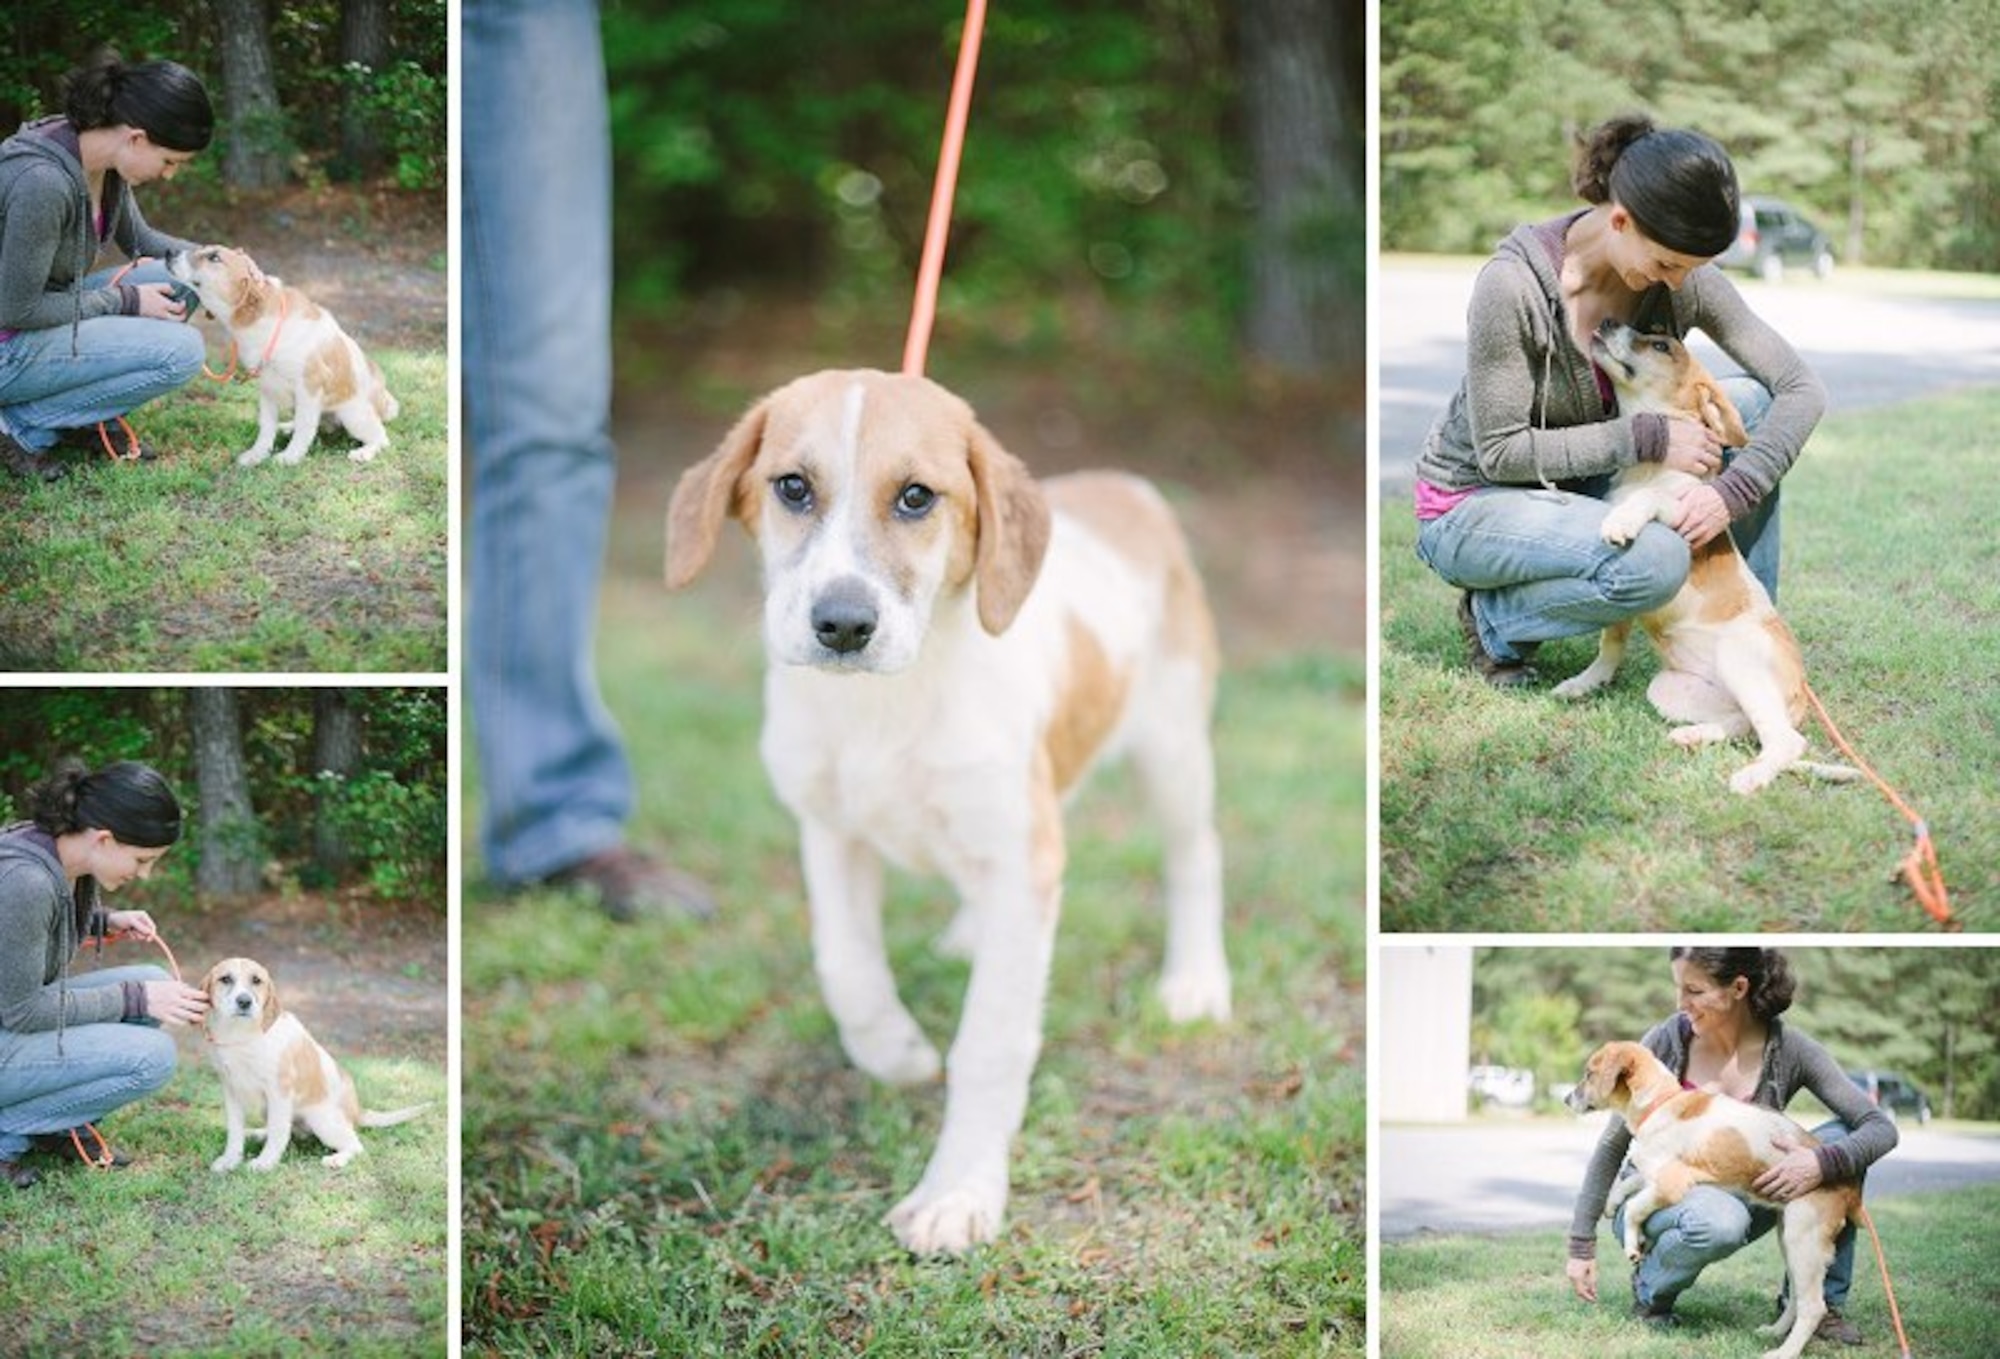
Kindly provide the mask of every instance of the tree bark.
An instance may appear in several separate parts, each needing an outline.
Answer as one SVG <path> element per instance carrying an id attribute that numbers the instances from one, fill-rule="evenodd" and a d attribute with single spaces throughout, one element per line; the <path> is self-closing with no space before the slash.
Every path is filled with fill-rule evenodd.
<path id="1" fill-rule="evenodd" d="M 226 131 L 223 174 L 228 185 L 239 188 L 270 188 L 283 184 L 287 177 L 288 143 L 276 91 L 267 12 L 263 0 L 212 0 L 221 39 Z"/>
<path id="2" fill-rule="evenodd" d="M 344 0 L 341 6 L 340 55 L 343 65 L 364 67 L 370 72 L 380 72 L 390 59 L 390 6 L 387 0 Z M 361 89 L 351 84 L 344 87 L 340 127 L 340 159 L 352 175 L 365 178 L 382 170 L 385 151 L 374 125 L 362 107 Z"/>
<path id="3" fill-rule="evenodd" d="M 206 895 L 225 899 L 253 895 L 261 884 L 261 835 L 251 801 L 243 753 L 236 691 L 228 687 L 206 686 L 188 689 L 189 715 L 199 801 L 197 888 Z"/>
<path id="4" fill-rule="evenodd" d="M 348 689 L 331 687 L 314 690 L 313 769 L 315 792 L 314 852 L 316 865 L 334 882 L 346 876 L 353 855 L 335 813 L 337 793 L 360 768 L 362 748 L 362 725 Z"/>
<path id="5" fill-rule="evenodd" d="M 1241 6 L 1240 63 L 1255 204 L 1245 342 L 1253 357 L 1292 372 L 1320 372 L 1363 351 L 1366 221 L 1346 57 L 1356 9 L 1348 0 L 1248 0 Z"/>

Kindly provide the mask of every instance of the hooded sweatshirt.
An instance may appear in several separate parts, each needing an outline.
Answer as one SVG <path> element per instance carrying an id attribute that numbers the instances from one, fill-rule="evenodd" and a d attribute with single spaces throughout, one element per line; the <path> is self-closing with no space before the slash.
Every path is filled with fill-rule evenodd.
<path id="1" fill-rule="evenodd" d="M 1621 416 L 1607 382 L 1571 336 L 1559 282 L 1567 233 L 1582 211 L 1548 222 L 1518 228 L 1501 243 L 1476 280 L 1468 314 L 1468 373 L 1443 415 L 1431 426 L 1415 474 L 1439 492 L 1462 492 L 1484 486 L 1570 483 L 1608 474 L 1665 453 L 1665 416 Z M 1796 458 L 1826 408 L 1826 391 L 1785 339 L 1752 313 L 1731 281 L 1712 263 L 1693 269 L 1678 293 L 1658 283 L 1642 295 L 1632 325 L 1682 339 L 1698 328 L 1773 394 L 1773 403 L 1747 446 L 1712 483 L 1735 519 L 1747 514 L 1770 494 Z"/>
<path id="2" fill-rule="evenodd" d="M 0 145 L 0 340 L 22 330 L 46 329 L 107 315 L 138 315 L 139 293 L 135 286 L 123 284 L 85 292 L 80 286 L 107 240 L 130 258 L 156 257 L 194 248 L 194 244 L 149 227 L 132 193 L 115 171 L 106 171 L 102 189 L 103 229 L 94 221 L 77 132 L 64 116 L 29 123 Z"/>
<path id="3" fill-rule="evenodd" d="M 60 1030 L 70 1025 L 117 1021 L 144 1016 L 143 984 L 71 990 L 66 986 L 68 965 L 83 938 L 102 931 L 103 913 L 92 912 L 85 918 L 60 862 L 53 838 L 29 822 L 0 828 L 0 1029 L 15 1033 Z"/>

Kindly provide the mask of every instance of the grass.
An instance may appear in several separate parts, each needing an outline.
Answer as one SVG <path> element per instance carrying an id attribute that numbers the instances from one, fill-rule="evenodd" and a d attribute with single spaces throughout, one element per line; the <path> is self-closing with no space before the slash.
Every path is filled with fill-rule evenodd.
<path id="1" fill-rule="evenodd" d="M 135 1158 L 132 1166 L 105 1174 L 34 1158 L 44 1171 L 40 1185 L 10 1194 L 0 1225 L 0 1352 L 24 1356 L 409 1356 L 446 1354 L 448 1299 L 446 1078 L 443 1069 L 416 1061 L 346 1059 L 366 1105 L 382 1109 L 430 1100 L 433 1109 L 408 1125 L 362 1132 L 366 1152 L 338 1172 L 319 1165 L 317 1141 L 301 1134 L 269 1175 L 242 1170 L 220 1177 L 207 1169 L 224 1142 L 218 1081 L 206 1064 L 186 1061 L 161 1093 L 121 1111 L 105 1124 L 106 1135 Z"/>
<path id="2" fill-rule="evenodd" d="M 793 826 L 769 794 L 754 752 L 759 715 L 757 634 L 742 593 L 703 587 L 668 602 L 655 587 L 613 581 L 607 593 L 602 673 L 641 774 L 639 838 L 665 844 L 718 889 L 724 914 L 709 926 L 657 921 L 616 928 L 549 892 L 472 906 L 464 939 L 464 1331 L 467 1354 L 878 1355 L 1360 1355 L 1364 1347 L 1364 1100 L 1361 979 L 1364 962 L 1364 730 L 1358 673 L 1327 656 L 1285 658 L 1226 675 L 1217 727 L 1238 1018 L 1229 1026 L 1171 1027 L 1150 993 L 1158 968 L 1157 842 L 1132 810 L 1135 788 L 1109 769 L 1070 811 L 1072 854 L 1044 1048 L 1013 1162 L 1013 1194 L 1003 1238 L 961 1260 L 913 1260 L 879 1220 L 918 1177 L 936 1134 L 942 1091 L 880 1088 L 846 1065 L 811 972 Z M 929 950 L 951 907 L 941 885 L 895 879 L 886 912 L 889 946 L 906 1002 L 934 1038 L 954 1027 L 967 970 Z"/>
<path id="3" fill-rule="evenodd" d="M 446 667 L 448 447 L 445 355 L 441 353 L 375 352 L 402 406 L 387 449 L 367 466 L 349 462 L 344 431 L 324 432 L 302 465 L 238 468 L 234 458 L 256 435 L 256 396 L 248 383 L 221 387 L 202 381 L 135 414 L 135 428 L 164 454 L 156 464 L 112 464 L 105 456 L 67 454 L 72 475 L 51 485 L 0 480 L 0 506 L 11 530 L 0 539 L 0 671 L 441 673 Z"/>
<path id="4" fill-rule="evenodd" d="M 1657 664 L 1642 642 L 1613 686 L 1581 704 L 1488 689 L 1465 665 L 1450 590 L 1414 557 L 1411 519 L 1389 506 L 1382 531 L 1381 920 L 1384 930 L 1599 931 L 1924 930 L 1931 923 L 1892 874 L 1912 842 L 1907 822 L 1868 784 L 1823 785 L 1792 775 L 1748 800 L 1727 791 L 1727 774 L 1750 757 L 1747 745 L 1681 751 L 1643 695 Z M 1966 492 L 1967 469 L 1991 463 L 2000 391 L 1980 389 L 1827 420 L 1785 483 L 1783 612 L 1802 644 L 1813 687 L 1858 750 L 1929 822 L 1956 913 L 1969 930 L 2000 929 L 2000 780 L 1994 779 L 2000 712 L 1990 680 L 2000 655 L 2000 550 L 1984 527 L 1985 501 Z M 1594 637 L 1544 645 L 1536 664 L 1551 682 L 1583 669 L 1595 649 Z M 1815 722 L 1806 733 L 1823 756 L 1832 749 Z"/>
<path id="5" fill-rule="evenodd" d="M 1594 1308 L 1573 1297 L 1563 1273 L 1566 1235 L 1558 1230 L 1492 1236 L 1445 1236 L 1383 1245 L 1380 1254 L 1382 1359 L 1669 1359 L 1697 1353 L 1717 1359 L 1753 1359 L 1769 1344 L 1752 1329 L 1770 1322 L 1782 1268 L 1775 1238 L 1767 1237 L 1706 1270 L 1675 1309 L 1683 1322 L 1670 1334 L 1653 1333 L 1630 1318 L 1625 1264 L 1606 1237 L 1600 1237 L 1600 1301 Z M 1879 1229 L 1912 1353 L 1932 1359 L 1987 1359 L 2000 1329 L 2000 1296 L 1991 1279 L 2000 1185 L 1879 1198 L 1868 1207 Z M 1846 1312 L 1864 1332 L 1867 1355 L 1895 1354 L 1895 1334 L 1874 1255 L 1864 1233 L 1856 1248 L 1855 1276 Z"/>

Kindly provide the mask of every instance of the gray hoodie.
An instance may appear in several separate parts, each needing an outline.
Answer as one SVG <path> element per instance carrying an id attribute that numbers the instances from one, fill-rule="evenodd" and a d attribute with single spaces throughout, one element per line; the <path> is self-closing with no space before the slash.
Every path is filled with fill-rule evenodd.
<path id="1" fill-rule="evenodd" d="M 0 145 L 0 332 L 46 329 L 107 315 L 137 315 L 138 291 L 128 284 L 84 292 L 79 283 L 91 270 L 100 248 L 75 129 L 59 115 L 26 125 Z M 194 244 L 149 227 L 131 191 L 113 171 L 104 179 L 105 238 L 131 259 L 192 249 Z"/>
<path id="2" fill-rule="evenodd" d="M 1613 473 L 1664 451 L 1664 424 L 1647 429 L 1654 416 L 1619 416 L 1599 384 L 1591 359 L 1573 343 L 1562 299 L 1560 273 L 1566 233 L 1581 212 L 1513 231 L 1480 272 L 1468 311 L 1468 373 L 1445 412 L 1430 429 L 1416 466 L 1416 476 L 1442 489 L 1572 482 Z M 1825 390 L 1787 342 L 1752 313 L 1733 284 L 1712 263 L 1693 270 L 1677 293 L 1658 283 L 1642 296 L 1633 325 L 1683 338 L 1697 328 L 1772 392 L 1774 401 L 1749 444 L 1713 484 L 1736 519 L 1767 497 L 1792 464 L 1826 408 Z"/>
<path id="3" fill-rule="evenodd" d="M 117 1021 L 143 1013 L 143 987 L 136 983 L 119 988 L 106 987 L 71 990 L 66 985 L 68 965 L 84 937 L 101 929 L 101 912 L 84 919 L 50 837 L 27 822 L 0 828 L 0 1029 L 17 1033 L 58 1030 L 70 1025 Z"/>

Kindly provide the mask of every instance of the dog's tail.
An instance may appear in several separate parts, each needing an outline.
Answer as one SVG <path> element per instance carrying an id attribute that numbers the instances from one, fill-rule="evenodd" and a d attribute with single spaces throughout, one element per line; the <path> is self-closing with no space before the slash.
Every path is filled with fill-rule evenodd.
<path id="1" fill-rule="evenodd" d="M 386 1112 L 363 1109 L 357 1121 L 361 1127 L 384 1127 L 396 1125 L 410 1120 L 422 1114 L 430 1108 L 430 1102 L 424 1103 Z"/>
<path id="2" fill-rule="evenodd" d="M 1848 766 L 1804 760 L 1798 760 L 1786 768 L 1824 781 L 1842 783 L 1858 781 L 1863 777 L 1862 771 Z"/>

